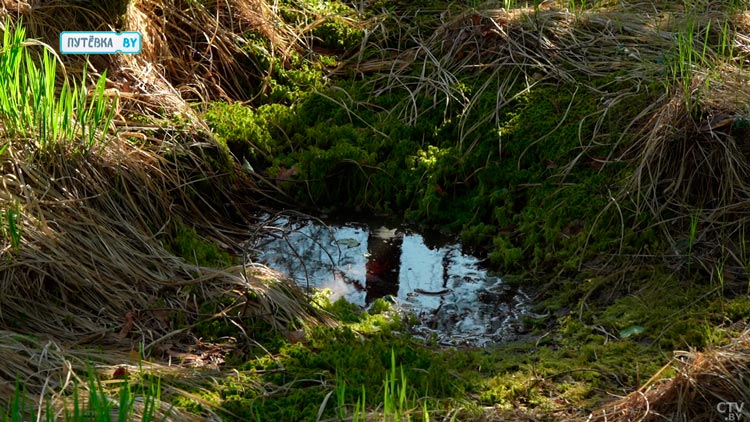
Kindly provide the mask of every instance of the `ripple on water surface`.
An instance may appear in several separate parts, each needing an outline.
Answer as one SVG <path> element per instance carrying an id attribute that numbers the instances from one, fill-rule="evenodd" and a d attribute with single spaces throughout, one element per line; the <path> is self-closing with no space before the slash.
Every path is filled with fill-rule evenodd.
<path id="1" fill-rule="evenodd" d="M 499 277 L 488 272 L 477 258 L 463 253 L 461 244 L 431 240 L 410 229 L 379 224 L 351 223 L 325 225 L 317 221 L 277 218 L 267 222 L 268 234 L 260 237 L 254 242 L 253 248 L 259 253 L 256 259 L 274 269 L 287 274 L 303 287 L 331 290 L 333 302 L 342 297 L 365 308 L 377 298 L 386 297 L 394 300 L 399 311 L 414 313 L 420 322 L 413 328 L 415 335 L 427 337 L 436 336 L 440 343 L 455 345 L 481 345 L 512 340 L 518 336 L 521 326 L 521 317 L 529 312 L 529 297 L 520 289 L 510 287 Z"/>

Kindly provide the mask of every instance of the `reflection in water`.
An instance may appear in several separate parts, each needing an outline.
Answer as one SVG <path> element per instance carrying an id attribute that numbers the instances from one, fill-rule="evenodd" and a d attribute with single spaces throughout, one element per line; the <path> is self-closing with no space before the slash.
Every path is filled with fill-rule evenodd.
<path id="1" fill-rule="evenodd" d="M 490 274 L 480 266 L 477 258 L 462 253 L 460 245 L 456 244 L 429 247 L 421 235 L 404 230 L 382 227 L 369 228 L 365 225 L 326 226 L 312 221 L 292 222 L 280 219 L 271 223 L 277 230 L 259 240 L 253 247 L 260 252 L 257 260 L 294 278 L 299 285 L 311 288 L 330 289 L 332 302 L 342 297 L 355 304 L 366 306 L 378 298 L 389 295 L 395 297 L 398 308 L 416 315 L 420 322 L 413 330 L 424 336 L 436 336 L 441 343 L 482 345 L 491 342 L 507 341 L 517 336 L 521 316 L 527 312 L 529 298 L 520 290 L 512 289 L 499 278 Z"/>
<path id="2" fill-rule="evenodd" d="M 389 295 L 396 296 L 399 291 L 400 260 L 402 255 L 402 236 L 397 234 L 396 231 L 382 227 L 370 231 L 368 238 L 368 252 L 366 266 L 366 303 L 371 303 L 376 299 Z"/>

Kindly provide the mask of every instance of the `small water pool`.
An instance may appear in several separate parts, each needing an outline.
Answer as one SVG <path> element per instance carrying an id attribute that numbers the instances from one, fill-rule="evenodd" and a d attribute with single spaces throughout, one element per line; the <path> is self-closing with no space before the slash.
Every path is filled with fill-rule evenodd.
<path id="1" fill-rule="evenodd" d="M 288 275 L 305 288 L 330 289 L 332 302 L 342 297 L 365 308 L 378 298 L 385 298 L 395 303 L 397 310 L 414 314 L 419 323 L 412 327 L 416 336 L 437 338 L 439 343 L 447 345 L 471 345 L 480 346 L 516 339 L 521 331 L 521 317 L 529 313 L 530 298 L 522 289 L 510 287 L 498 276 L 488 272 L 477 258 L 462 252 L 461 245 L 440 236 L 427 236 L 405 227 L 376 222 L 323 222 L 318 220 L 265 216 L 265 234 L 254 240 L 252 247 L 257 253 L 255 260 Z"/>

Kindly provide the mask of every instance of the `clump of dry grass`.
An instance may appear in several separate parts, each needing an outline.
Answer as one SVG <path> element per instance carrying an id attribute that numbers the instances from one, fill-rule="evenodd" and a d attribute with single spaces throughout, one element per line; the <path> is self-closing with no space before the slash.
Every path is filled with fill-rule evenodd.
<path id="1" fill-rule="evenodd" d="M 720 266 L 730 282 L 742 275 L 746 279 L 750 256 L 745 245 L 745 228 L 750 220 L 750 155 L 749 140 L 750 93 L 747 88 L 747 72 L 732 59 L 715 57 L 707 58 L 707 63 L 690 72 L 681 86 L 670 86 L 663 101 L 651 109 L 634 143 L 624 155 L 635 162 L 635 170 L 625 187 L 623 196 L 633 200 L 636 212 L 650 213 L 678 256 L 685 256 L 687 247 L 691 251 L 687 260 L 679 259 L 677 264 L 696 261 L 710 273 Z M 736 51 L 747 50 L 739 36 L 733 39 L 740 47 Z"/>
<path id="2" fill-rule="evenodd" d="M 219 318 L 235 323 L 244 335 L 252 337 L 241 324 L 248 319 L 263 319 L 276 328 L 329 321 L 310 307 L 301 291 L 263 266 L 236 265 L 228 268 L 209 268 L 184 261 L 164 246 L 162 237 L 182 221 L 234 251 L 240 253 L 239 239 L 250 235 L 249 216 L 261 191 L 245 176 L 217 174 L 206 162 L 206 151 L 218 147 L 187 104 L 186 99 L 245 98 L 251 85 L 259 83 L 262 75 L 246 71 L 249 58 L 243 50 L 243 32 L 255 31 L 267 37 L 276 50 L 286 50 L 296 41 L 283 31 L 283 26 L 267 25 L 274 13 L 263 1 L 200 2 L 176 1 L 146 2 L 126 2 L 121 30 L 136 30 L 144 33 L 144 53 L 136 56 L 99 56 L 89 62 L 75 56 L 64 57 L 69 77 L 85 65 L 93 78 L 109 67 L 109 94 L 121 98 L 118 126 L 132 124 L 126 116 L 143 114 L 171 118 L 180 113 L 192 124 L 182 128 L 142 125 L 108 138 L 83 155 L 61 145 L 42 151 L 34 151 L 33 144 L 19 139 L 0 138 L 0 322 L 0 347 L 17 350 L 13 358 L 0 362 L 0 408 L 7 408 L 16 378 L 36 402 L 71 394 L 70 380 L 85 374 L 88 360 L 100 364 L 133 363 L 132 351 L 139 350 L 158 361 L 167 344 L 190 342 L 189 331 L 198 322 Z M 90 10 L 62 1 L 38 3 L 3 1 L 0 17 L 23 18 L 33 35 L 56 47 L 58 33 L 64 30 L 114 30 L 106 10 Z M 186 392 L 172 387 L 183 374 L 163 364 L 144 365 L 147 371 L 172 377 L 165 385 L 178 395 Z M 215 304 L 216 313 L 206 314 L 205 303 Z M 193 372 L 186 385 L 200 378 Z M 200 187 L 211 186 L 209 197 Z"/>
<path id="3" fill-rule="evenodd" d="M 47 333 L 59 339 L 82 342 L 87 338 L 116 343 L 117 334 L 126 322 L 126 315 L 135 313 L 133 324 L 140 327 L 140 341 L 149 344 L 174 328 L 164 325 L 155 314 L 156 302 L 166 300 L 170 309 L 181 309 L 189 315 L 197 316 L 197 306 L 203 301 L 229 294 L 244 300 L 245 294 L 257 295 L 259 307 L 249 303 L 248 311 L 257 310 L 281 324 L 306 319 L 302 306 L 294 306 L 294 302 L 279 304 L 292 312 L 285 318 L 284 311 L 272 316 L 273 300 L 272 286 L 252 274 L 245 274 L 241 267 L 222 270 L 211 270 L 186 263 L 163 248 L 157 238 L 173 219 L 181 217 L 197 227 L 213 227 L 215 235 L 221 235 L 221 213 L 201 203 L 201 194 L 190 187 L 199 180 L 211 177 L 209 172 L 183 171 L 154 152 L 139 148 L 121 140 L 115 140 L 86 156 L 69 155 L 63 149 L 56 154 L 37 157 L 19 148 L 12 148 L 1 158 L 3 197 L 0 201 L 2 209 L 19 208 L 16 221 L 21 240 L 15 248 L 6 236 L 3 246 L 2 279 L 2 319 L 25 332 Z M 194 156 L 191 152 L 174 142 L 171 151 L 184 156 Z M 49 309 L 38 315 L 28 311 L 38 303 L 49 305 Z M 56 305 L 59 318 L 51 318 Z"/>
<path id="4" fill-rule="evenodd" d="M 675 357 L 664 369 L 671 366 L 678 374 L 669 379 L 657 379 L 659 373 L 638 390 L 599 409 L 592 413 L 587 420 L 592 422 L 649 421 L 702 421 L 739 420 L 748 416 L 750 411 L 747 407 L 750 400 L 750 333 L 746 331 L 726 346 L 703 352 L 675 352 Z M 731 403 L 744 404 L 739 415 L 729 415 L 727 405 L 719 406 L 719 403 Z M 732 416 L 736 419 L 724 419 Z"/>
<path id="5" fill-rule="evenodd" d="M 522 7 L 510 9 L 494 8 L 450 10 L 440 15 L 442 20 L 435 23 L 435 30 L 424 34 L 409 27 L 409 23 L 394 17 L 394 24 L 380 23 L 372 32 L 372 42 L 365 47 L 370 54 L 395 31 L 382 29 L 395 26 L 406 35 L 400 37 L 409 48 L 396 52 L 384 48 L 377 59 L 357 61 L 356 68 L 359 72 L 377 75 L 371 79 L 373 95 L 377 96 L 392 91 L 405 92 L 405 100 L 392 112 L 412 124 L 432 107 L 443 107 L 447 110 L 459 110 L 461 130 L 459 142 L 460 148 L 468 153 L 481 139 L 477 129 L 488 123 L 499 122 L 503 109 L 509 107 L 515 99 L 537 86 L 548 84 L 571 84 L 602 97 L 602 107 L 591 117 L 598 129 L 614 106 L 641 92 L 647 85 L 616 91 L 596 86 L 595 80 L 612 76 L 616 73 L 641 81 L 659 79 L 659 57 L 670 49 L 670 33 L 661 29 L 661 22 L 642 10 L 643 5 L 632 5 L 621 2 L 614 6 L 579 11 L 561 7 Z M 496 97 L 496 105 L 493 110 L 479 111 L 480 99 L 489 93 Z M 593 140 L 581 139 L 583 153 L 603 138 L 596 133 Z M 470 92 L 465 90 L 466 80 L 474 78 L 481 82 Z M 420 98 L 432 98 L 429 108 L 418 106 Z"/>
<path id="6" fill-rule="evenodd" d="M 261 0 L 243 1 L 239 0 L 199 2 L 177 0 L 161 1 L 134 1 L 128 5 L 124 18 L 124 29 L 141 33 L 144 38 L 144 49 L 140 55 L 118 57 L 118 68 L 125 69 L 131 75 L 154 71 L 176 89 L 184 99 L 198 99 L 205 101 L 216 99 L 235 100 L 248 99 L 255 88 L 262 82 L 265 72 L 257 63 L 261 58 L 252 57 L 248 47 L 248 33 L 255 33 L 267 38 L 272 51 L 268 51 L 269 55 L 280 54 L 295 42 L 294 35 L 266 2 Z"/>
<path id="7" fill-rule="evenodd" d="M 165 380 L 167 385 L 200 385 L 200 380 L 189 380 L 181 367 L 137 361 L 128 353 L 113 351 L 103 351 L 99 348 L 69 348 L 54 340 L 37 336 L 19 334 L 15 332 L 0 330 L 0 346 L 8 355 L 0 369 L 0 402 L 3 410 L 2 415 L 7 416 L 8 405 L 15 397 L 25 401 L 24 405 L 17 409 L 26 420 L 36 420 L 38 414 L 43 416 L 47 411 L 56 416 L 52 418 L 42 416 L 42 420 L 64 420 L 63 413 L 73 405 L 72 394 L 78 394 L 79 409 L 84 406 L 88 398 L 87 386 L 90 381 L 88 374 L 93 371 L 104 378 L 110 378 L 116 368 L 128 368 L 132 376 L 130 381 L 137 381 L 136 375 L 142 370 Z M 162 420 L 168 415 L 170 421 L 198 421 L 206 419 L 174 408 L 167 401 L 155 401 L 155 419 Z M 121 386 L 124 380 L 103 380 L 99 393 Z M 143 413 L 143 399 L 135 399 L 133 410 L 136 415 Z M 27 393 L 31 394 L 26 397 L 16 397 L 21 392 L 15 385 L 17 381 Z M 112 403 L 112 410 L 117 411 L 117 401 Z M 111 365 L 115 361 L 117 366 Z"/>
<path id="8" fill-rule="evenodd" d="M 195 201 L 202 201 L 201 193 L 191 190 L 192 184 L 211 175 L 182 170 L 153 151 L 139 148 L 119 139 L 99 146 L 88 155 L 72 155 L 61 149 L 55 154 L 39 156 L 15 144 L 0 157 L 1 181 L 0 210 L 16 209 L 14 230 L 21 239 L 15 243 L 10 235 L 0 237 L 0 325 L 21 337 L 32 334 L 36 343 L 64 344 L 66 348 L 97 344 L 114 353 L 141 349 L 158 359 L 158 347 L 163 341 L 182 342 L 194 323 L 214 318 L 230 319 L 240 324 L 246 318 L 261 318 L 280 328 L 319 321 L 300 290 L 279 279 L 278 275 L 260 266 L 211 269 L 188 263 L 164 248 L 158 236 L 179 218 L 231 243 L 231 230 L 239 231 L 221 213 Z M 23 380 L 27 392 L 37 396 L 44 385 L 54 390 L 37 366 L 30 351 L 29 356 L 17 355 L 18 361 L 4 360 L 0 365 L 6 387 L 20 374 L 18 367 L 25 367 L 31 374 Z M 222 304 L 216 314 L 206 314 L 201 305 L 207 302 Z M 170 145 L 173 152 L 192 157 L 190 152 L 175 142 Z"/>

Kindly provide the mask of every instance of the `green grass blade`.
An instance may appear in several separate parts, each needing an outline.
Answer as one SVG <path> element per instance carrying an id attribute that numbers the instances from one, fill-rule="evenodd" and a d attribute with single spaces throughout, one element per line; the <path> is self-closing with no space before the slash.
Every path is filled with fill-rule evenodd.
<path id="1" fill-rule="evenodd" d="M 7 222 L 12 246 L 17 249 L 20 244 L 20 234 L 18 229 L 16 216 L 17 214 L 16 210 L 9 209 L 6 213 Z"/>

